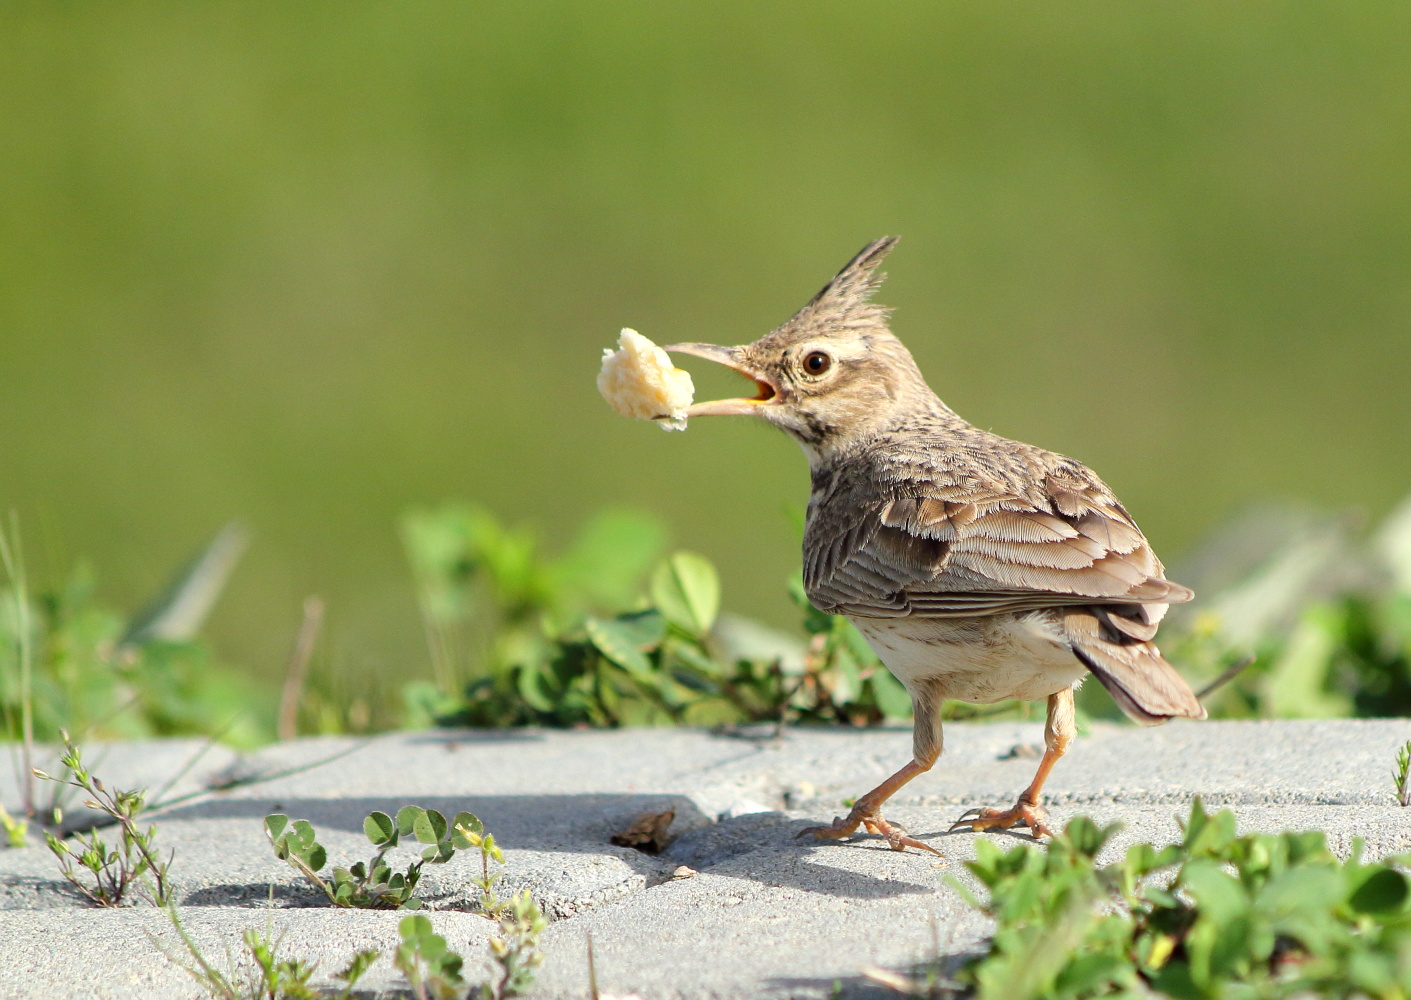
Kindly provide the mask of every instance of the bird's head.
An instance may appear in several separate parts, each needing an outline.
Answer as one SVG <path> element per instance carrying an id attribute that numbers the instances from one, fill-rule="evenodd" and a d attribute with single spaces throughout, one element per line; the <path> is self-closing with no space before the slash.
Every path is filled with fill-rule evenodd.
<path id="1" fill-rule="evenodd" d="M 885 276 L 875 270 L 898 240 L 889 236 L 868 244 L 813 299 L 783 325 L 751 344 L 733 347 L 696 343 L 667 344 L 666 351 L 689 354 L 724 364 L 755 382 L 754 396 L 696 403 L 686 412 L 689 417 L 716 415 L 756 415 L 791 434 L 815 462 L 895 422 L 899 416 L 939 404 L 907 350 L 887 327 L 888 310 L 869 301 Z"/>

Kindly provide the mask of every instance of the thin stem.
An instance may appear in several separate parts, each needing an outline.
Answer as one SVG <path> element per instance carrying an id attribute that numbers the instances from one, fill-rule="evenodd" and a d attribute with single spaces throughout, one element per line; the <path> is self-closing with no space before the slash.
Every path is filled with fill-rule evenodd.
<path id="1" fill-rule="evenodd" d="M 375 737 L 366 737 L 353 745 L 328 756 L 308 763 L 294 766 L 265 774 L 233 779 L 212 785 L 206 788 L 184 794 L 168 800 L 156 803 L 148 807 L 147 812 L 155 812 L 167 810 L 179 804 L 215 793 L 275 780 L 309 771 L 349 755 L 366 747 Z"/>
<path id="2" fill-rule="evenodd" d="M 23 808 L 25 815 L 31 818 L 35 815 L 33 766 L 34 750 L 32 691 L 32 636 L 26 574 L 16 512 L 11 510 L 8 533 L 0 525 L 0 557 L 11 585 L 16 633 L 16 647 L 19 660 L 22 740 Z"/>
<path id="3" fill-rule="evenodd" d="M 590 930 L 585 932 L 587 949 L 587 961 L 588 967 L 590 1000 L 599 1000 L 600 995 L 596 978 L 595 963 L 592 938 Z"/>
<path id="4" fill-rule="evenodd" d="M 297 736 L 298 711 L 309 664 L 323 624 L 325 605 L 321 597 L 311 596 L 304 601 L 302 621 L 288 665 L 280 702 L 277 732 L 280 740 L 291 740 Z"/>
<path id="5" fill-rule="evenodd" d="M 1209 695 L 1233 679 L 1250 666 L 1256 661 L 1255 655 L 1251 654 L 1240 659 L 1229 667 L 1220 675 L 1196 693 L 1197 699 L 1202 701 Z"/>
<path id="6" fill-rule="evenodd" d="M 333 891 L 325 881 L 299 857 L 291 852 L 286 860 L 300 870 L 303 875 L 317 887 L 323 891 L 332 904 L 336 906 L 347 908 L 350 904 L 339 901 Z"/>
<path id="7" fill-rule="evenodd" d="M 147 867 L 153 874 L 155 884 L 154 901 L 156 905 L 163 906 L 167 903 L 166 866 L 159 863 L 148 845 L 148 838 L 138 832 L 132 815 L 124 809 L 120 814 L 120 821 L 126 836 L 130 837 L 132 842 L 145 862 Z"/>

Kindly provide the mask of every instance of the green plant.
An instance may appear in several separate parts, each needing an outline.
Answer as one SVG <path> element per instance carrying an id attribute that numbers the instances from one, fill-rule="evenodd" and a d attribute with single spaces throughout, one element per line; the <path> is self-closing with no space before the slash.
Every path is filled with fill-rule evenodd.
<path id="1" fill-rule="evenodd" d="M 16 819 L 0 803 L 0 828 L 3 828 L 8 846 L 16 848 L 21 848 L 27 845 L 28 824 L 22 819 Z"/>
<path id="2" fill-rule="evenodd" d="M 31 818 L 35 812 L 34 790 L 32 773 L 35 735 L 34 729 L 33 652 L 34 637 L 28 583 L 18 526 L 18 516 L 12 510 L 8 527 L 0 524 L 0 561 L 3 565 L 10 589 L 8 630 L 13 638 L 14 657 L 18 682 L 11 697 L 0 697 L 6 729 L 15 735 L 12 706 L 17 703 L 20 717 L 18 735 L 21 742 L 21 779 L 24 815 Z"/>
<path id="3" fill-rule="evenodd" d="M 58 585 L 38 586 L 28 579 L 13 518 L 8 531 L 0 530 L 0 561 L 6 566 L 9 588 L 0 604 L 0 737 L 18 740 L 29 757 L 24 774 L 33 763 L 33 742 L 57 739 L 61 728 L 83 739 L 96 736 L 126 739 L 223 731 L 226 742 L 251 746 L 269 735 L 270 708 L 248 680 L 215 664 L 207 647 L 198 640 L 199 631 L 244 546 L 243 531 L 233 526 L 221 532 L 140 612 L 127 616 L 99 602 L 92 573 L 80 564 Z M 30 787 L 22 787 L 24 816 L 35 818 L 37 807 Z"/>
<path id="4" fill-rule="evenodd" d="M 136 884 L 154 905 L 166 905 L 170 898 L 167 877 L 172 855 L 161 861 L 156 848 L 156 826 L 151 824 L 145 831 L 138 828 L 136 820 L 145 807 L 145 791 L 110 791 L 83 766 L 81 751 L 66 733 L 62 733 L 65 749 L 59 760 L 69 774 L 64 778 L 55 778 L 37 769 L 32 773 L 40 779 L 58 782 L 83 791 L 88 795 L 83 805 L 98 810 L 117 823 L 120 832 L 117 849 L 109 849 L 96 827 L 78 837 L 78 850 L 51 832 L 45 831 L 46 844 L 59 861 L 62 873 L 78 892 L 97 905 L 113 907 L 121 905 L 131 888 Z M 84 879 L 78 875 L 79 868 L 89 873 Z"/>
<path id="5" fill-rule="evenodd" d="M 809 605 L 797 574 L 789 590 L 803 613 L 807 643 L 738 618 L 720 622 L 720 584 L 714 565 L 696 553 L 678 551 L 654 562 L 662 536 L 655 523 L 620 513 L 593 520 L 564 558 L 542 557 L 530 532 L 508 529 L 482 508 L 455 505 L 408 514 L 402 529 L 415 579 L 436 680 L 407 685 L 409 722 L 467 726 L 547 725 L 604 727 L 675 724 L 707 726 L 760 722 L 838 722 L 862 726 L 910 716 L 910 697 L 845 618 L 822 614 Z M 1013 704 L 981 709 L 948 702 L 942 711 L 951 718 L 1016 711 Z"/>
<path id="6" fill-rule="evenodd" d="M 1123 860 L 1099 868 L 1094 859 L 1117 827 L 1100 829 L 1084 816 L 1076 819 L 1043 851 L 1024 845 L 1003 853 L 986 839 L 976 842 L 977 860 L 966 864 L 990 893 L 984 902 L 971 899 L 998 924 L 987 953 L 965 968 L 959 977 L 982 998 L 1080 998 L 1113 995 L 1189 998 L 1330 996 L 1405 997 L 1411 990 L 1411 893 L 1396 860 L 1362 864 L 1360 841 L 1345 863 L 1328 851 L 1322 832 L 1237 836 L 1232 812 L 1208 815 L 1197 800 L 1184 824 L 1183 842 L 1161 849 L 1143 843 L 1130 847 Z"/>
<path id="7" fill-rule="evenodd" d="M 404 918 L 399 924 L 400 942 L 395 952 L 394 961 L 397 968 L 406 978 L 417 1000 L 457 1000 L 464 995 L 462 970 L 463 960 L 459 954 L 449 948 L 444 938 L 434 932 L 431 922 L 426 916 L 418 914 Z"/>
<path id="8" fill-rule="evenodd" d="M 521 890 L 501 909 L 499 915 L 499 933 L 490 939 L 491 956 L 500 969 L 498 979 L 482 985 L 482 996 L 487 1000 L 498 1000 L 519 995 L 528 989 L 544 957 L 538 948 L 538 937 L 548 923 L 528 890 Z"/>
<path id="9" fill-rule="evenodd" d="M 439 811 L 405 805 L 394 818 L 377 810 L 364 820 L 364 833 L 377 851 L 369 862 L 333 868 L 327 878 L 319 874 L 327 863 L 326 849 L 317 841 L 315 828 L 306 820 L 290 821 L 285 814 L 271 814 L 265 818 L 264 829 L 277 857 L 289 863 L 336 906 L 352 908 L 391 909 L 417 909 L 422 903 L 414 894 L 424 863 L 443 864 L 453 857 L 457 848 L 467 849 L 473 845 L 464 831 L 484 829 L 477 818 L 467 812 L 458 813 L 451 825 Z M 406 836 L 426 845 L 419 859 L 410 862 L 404 872 L 394 872 L 383 857 Z"/>
<path id="10" fill-rule="evenodd" d="M 219 971 L 202 953 L 181 925 L 174 906 L 167 911 L 181 938 L 187 957 L 164 952 L 198 981 L 215 1000 L 344 1000 L 380 954 L 373 950 L 358 951 L 346 967 L 333 976 L 345 983 L 338 993 L 330 993 L 309 985 L 317 966 L 294 959 L 280 959 L 278 952 L 282 936 L 274 937 L 267 926 L 263 933 L 248 928 L 243 936 L 250 967 L 243 977 L 229 960 L 230 972 Z M 527 889 L 498 908 L 499 933 L 490 939 L 490 957 L 499 970 L 495 978 L 481 985 L 484 1000 L 504 1000 L 526 991 L 543 959 L 538 947 L 538 936 L 548 924 Z M 462 973 L 464 960 L 433 927 L 427 916 L 415 913 L 402 919 L 398 926 L 400 941 L 393 957 L 395 967 L 405 976 L 413 996 L 420 1000 L 461 1000 L 467 992 Z"/>
<path id="11" fill-rule="evenodd" d="M 178 954 L 159 940 L 152 938 L 167 957 L 190 975 L 213 1000 L 347 1000 L 358 982 L 380 955 L 374 950 L 357 951 L 347 965 L 332 977 L 343 982 L 343 987 L 334 994 L 310 985 L 318 966 L 295 959 L 280 958 L 283 934 L 275 935 L 268 921 L 263 931 L 248 927 L 241 936 L 246 951 L 240 962 L 227 951 L 227 970 L 218 970 L 193 941 L 181 922 L 175 905 L 167 905 L 167 914 L 181 941 L 185 955 Z"/>
<path id="12" fill-rule="evenodd" d="M 1396 767 L 1392 774 L 1398 803 L 1403 807 L 1411 807 L 1411 739 L 1398 750 L 1396 761 Z"/>
<path id="13" fill-rule="evenodd" d="M 479 851 L 481 860 L 481 875 L 473 880 L 481 890 L 480 907 L 483 914 L 496 919 L 506 904 L 494 893 L 494 885 L 503 875 L 498 872 L 490 872 L 491 861 L 504 864 L 504 857 L 492 834 L 485 831 L 481 822 L 471 814 L 462 813 L 457 816 L 454 826 L 455 834 L 464 840 L 467 849 L 473 847 Z"/>

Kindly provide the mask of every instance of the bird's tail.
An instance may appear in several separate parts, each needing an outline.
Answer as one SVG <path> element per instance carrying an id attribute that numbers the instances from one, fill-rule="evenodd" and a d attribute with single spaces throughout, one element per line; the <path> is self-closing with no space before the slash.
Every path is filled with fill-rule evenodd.
<path id="1" fill-rule="evenodd" d="M 1126 608 L 1080 607 L 1064 612 L 1064 626 L 1068 640 L 1074 652 L 1103 685 L 1128 717 L 1142 725 L 1157 725 L 1176 717 L 1204 719 L 1207 713 L 1186 682 L 1164 658 L 1153 641 L 1156 626 L 1141 607 L 1133 607 L 1131 616 L 1122 613 Z"/>

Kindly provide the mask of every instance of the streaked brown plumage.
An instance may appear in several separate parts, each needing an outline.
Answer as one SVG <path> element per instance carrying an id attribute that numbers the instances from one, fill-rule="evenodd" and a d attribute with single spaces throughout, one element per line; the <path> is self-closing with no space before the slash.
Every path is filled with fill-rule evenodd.
<path id="1" fill-rule="evenodd" d="M 756 382 L 756 397 L 695 404 L 688 415 L 752 414 L 778 426 L 799 441 L 810 461 L 813 483 L 804 542 L 804 581 L 809 598 L 820 610 L 848 616 L 911 694 L 915 713 L 914 760 L 859 801 L 848 817 L 811 831 L 817 837 L 848 837 L 860 826 L 885 836 L 894 848 L 930 848 L 881 818 L 879 805 L 906 781 L 931 767 L 942 749 L 939 703 L 947 697 L 989 703 L 1014 698 L 1048 698 L 1047 751 L 1033 782 L 1012 810 L 984 810 L 958 823 L 976 829 L 1028 824 L 1036 835 L 1046 831 L 1038 801 L 1043 780 L 1074 734 L 1073 692 L 1088 671 L 1096 676 L 1131 718 L 1148 725 L 1176 717 L 1204 718 L 1204 709 L 1152 641 L 1168 605 L 1191 599 L 1191 591 L 1165 579 L 1162 565 L 1121 503 L 1093 472 L 1074 460 L 976 428 L 947 408 L 926 384 L 909 353 L 887 326 L 887 310 L 869 301 L 882 276 L 875 269 L 897 240 L 873 241 L 788 322 L 754 343 L 735 348 L 683 343 L 666 348 L 723 362 Z"/>

